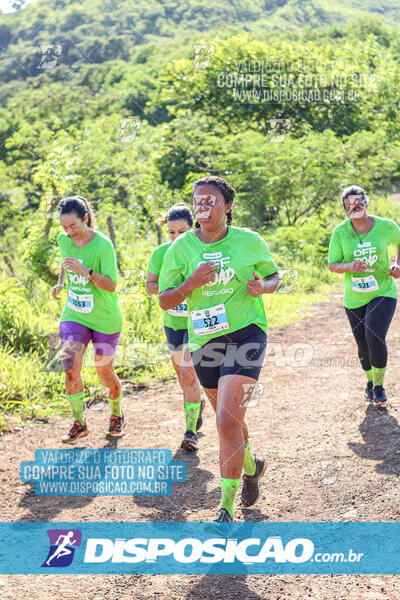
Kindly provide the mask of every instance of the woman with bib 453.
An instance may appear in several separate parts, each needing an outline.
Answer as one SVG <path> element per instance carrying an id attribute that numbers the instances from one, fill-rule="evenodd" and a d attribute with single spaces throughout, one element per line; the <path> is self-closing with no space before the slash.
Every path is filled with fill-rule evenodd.
<path id="1" fill-rule="evenodd" d="M 388 354 L 385 338 L 395 311 L 397 299 L 397 288 L 394 278 L 400 278 L 400 227 L 390 219 L 369 215 L 367 211 L 369 200 L 361 186 L 351 185 L 344 190 L 341 196 L 343 207 L 349 217 L 335 228 L 330 241 L 328 259 L 330 271 L 345 274 L 344 306 L 358 349 L 358 355 L 367 379 L 365 398 L 376 406 L 387 407 L 387 399 L 383 383 L 387 364 Z M 390 267 L 387 248 L 391 245 L 397 246 L 397 255 L 396 264 Z"/>
<path id="2" fill-rule="evenodd" d="M 232 521 L 234 502 L 243 469 L 242 503 L 246 506 L 254 505 L 259 495 L 259 481 L 266 468 L 265 460 L 256 458 L 250 450 L 247 427 L 244 420 L 248 398 L 258 379 L 265 355 L 267 322 L 261 294 L 276 291 L 280 281 L 277 268 L 262 237 L 249 229 L 231 226 L 232 206 L 236 192 L 224 179 L 211 175 L 195 182 L 193 190 L 193 206 L 197 220 L 196 229 L 182 234 L 166 252 L 159 279 L 159 302 L 164 311 L 186 300 L 189 314 L 188 323 L 189 347 L 198 378 L 215 411 L 219 440 L 219 455 L 222 495 L 221 503 L 215 521 Z"/>
<path id="3" fill-rule="evenodd" d="M 88 436 L 88 431 L 83 412 L 84 404 L 84 389 L 81 373 L 84 356 L 88 343 L 92 340 L 95 357 L 96 370 L 102 383 L 108 390 L 111 415 L 107 434 L 114 437 L 123 436 L 124 417 L 121 408 L 121 384 L 114 370 L 114 360 L 122 324 L 122 317 L 115 289 L 117 282 L 117 266 L 115 249 L 110 239 L 100 232 L 95 230 L 94 214 L 86 199 L 78 196 L 62 199 L 58 209 L 61 224 L 65 231 L 56 237 L 62 258 L 58 284 L 52 288 L 52 297 L 57 300 L 62 299 L 57 295 L 63 286 L 64 273 L 67 275 L 67 300 L 61 316 L 59 330 L 62 343 L 64 362 L 66 390 L 73 414 L 74 423 L 68 434 L 61 440 L 65 443 L 74 444 L 78 439 Z"/>

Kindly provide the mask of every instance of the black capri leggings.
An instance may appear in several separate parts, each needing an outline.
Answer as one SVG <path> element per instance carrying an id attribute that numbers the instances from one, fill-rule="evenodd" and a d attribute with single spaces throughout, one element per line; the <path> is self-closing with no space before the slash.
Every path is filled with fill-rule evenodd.
<path id="1" fill-rule="evenodd" d="M 354 309 L 345 308 L 358 349 L 358 354 L 363 370 L 370 370 L 372 365 L 378 368 L 386 367 L 388 354 L 385 338 L 395 311 L 396 305 L 396 299 L 388 297 L 377 297 L 361 307 Z"/>

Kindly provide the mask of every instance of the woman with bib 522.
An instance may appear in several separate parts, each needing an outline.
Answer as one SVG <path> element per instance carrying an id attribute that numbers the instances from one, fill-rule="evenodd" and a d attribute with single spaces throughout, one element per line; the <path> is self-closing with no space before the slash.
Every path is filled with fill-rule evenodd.
<path id="1" fill-rule="evenodd" d="M 280 280 L 277 268 L 262 237 L 250 229 L 231 226 L 232 206 L 236 192 L 224 179 L 211 175 L 195 182 L 193 190 L 193 206 L 197 220 L 196 228 L 181 235 L 166 252 L 159 280 L 159 300 L 161 308 L 168 310 L 187 299 L 189 347 L 198 377 L 215 411 L 219 440 L 219 455 L 222 495 L 221 503 L 215 521 L 233 521 L 234 502 L 243 469 L 242 503 L 246 506 L 254 505 L 259 495 L 259 481 L 266 468 L 266 461 L 254 457 L 250 450 L 247 427 L 244 421 L 247 400 L 258 379 L 265 355 L 267 322 L 261 294 L 276 291 Z"/>

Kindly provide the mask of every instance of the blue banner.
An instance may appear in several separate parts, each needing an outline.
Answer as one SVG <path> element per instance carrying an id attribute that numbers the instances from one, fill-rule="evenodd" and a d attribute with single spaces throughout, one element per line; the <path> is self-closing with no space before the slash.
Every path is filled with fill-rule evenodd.
<path id="1" fill-rule="evenodd" d="M 54 523 L 0 523 L 0 574 L 130 574 L 351 574 L 400 574 L 400 523 L 262 523 L 198 523 L 166 522 L 96 523 Z"/>
<path id="2" fill-rule="evenodd" d="M 23 461 L 20 466 L 20 478 L 23 483 L 34 483 L 36 495 L 54 496 L 145 495 L 170 495 L 173 489 L 171 484 L 186 481 L 186 462 L 173 460 L 171 449 L 112 449 L 40 449 L 35 451 L 35 461 Z"/>

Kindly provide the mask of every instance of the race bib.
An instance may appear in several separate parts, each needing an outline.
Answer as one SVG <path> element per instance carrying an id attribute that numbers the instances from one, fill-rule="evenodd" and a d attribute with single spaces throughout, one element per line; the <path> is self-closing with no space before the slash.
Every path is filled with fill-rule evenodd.
<path id="1" fill-rule="evenodd" d="M 365 277 L 352 277 L 352 287 L 353 291 L 358 292 L 369 292 L 376 291 L 380 288 L 374 276 L 370 275 Z"/>
<path id="2" fill-rule="evenodd" d="M 68 307 L 71 309 L 81 313 L 90 313 L 93 309 L 94 304 L 93 301 L 93 294 L 77 294 L 69 290 L 68 297 Z"/>
<path id="3" fill-rule="evenodd" d="M 220 304 L 206 309 L 191 311 L 191 316 L 195 335 L 209 335 L 225 329 L 229 329 L 229 325 L 226 310 L 224 304 Z"/>
<path id="4" fill-rule="evenodd" d="M 187 319 L 188 315 L 187 305 L 186 303 L 182 303 L 177 306 L 171 309 L 167 309 L 168 314 L 179 317 L 186 317 Z"/>

